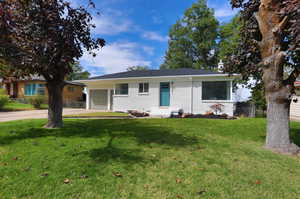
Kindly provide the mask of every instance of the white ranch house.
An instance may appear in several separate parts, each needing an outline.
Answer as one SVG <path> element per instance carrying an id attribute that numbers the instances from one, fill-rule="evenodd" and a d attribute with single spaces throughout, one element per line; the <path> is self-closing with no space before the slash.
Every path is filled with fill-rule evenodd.
<path id="1" fill-rule="evenodd" d="M 177 111 L 182 108 L 185 113 L 203 114 L 211 110 L 210 106 L 219 103 L 224 105 L 224 113 L 232 116 L 234 111 L 233 92 L 233 88 L 232 83 L 235 77 L 220 73 L 205 70 L 185 69 L 177 69 L 173 70 L 156 70 L 134 71 L 111 74 L 91 78 L 87 80 L 79 80 L 86 85 L 87 98 L 86 103 L 86 109 L 97 109 L 105 111 L 119 111 L 126 112 L 129 110 L 135 110 L 143 112 L 148 112 L 152 115 L 169 115 L 173 111 Z"/>

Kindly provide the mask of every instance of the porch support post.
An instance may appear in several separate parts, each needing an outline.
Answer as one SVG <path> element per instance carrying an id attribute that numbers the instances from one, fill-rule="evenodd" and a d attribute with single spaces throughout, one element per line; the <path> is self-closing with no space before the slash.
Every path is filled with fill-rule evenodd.
<path id="1" fill-rule="evenodd" d="M 233 80 L 231 80 L 230 83 L 230 100 L 233 101 Z"/>
<path id="2" fill-rule="evenodd" d="M 90 90 L 87 86 L 86 88 L 86 109 L 89 110 L 90 108 Z"/>
<path id="3" fill-rule="evenodd" d="M 110 103 L 111 93 L 111 89 L 108 89 L 107 92 L 108 97 L 107 95 L 108 103 L 108 105 L 107 110 L 111 111 L 110 108 Z"/>

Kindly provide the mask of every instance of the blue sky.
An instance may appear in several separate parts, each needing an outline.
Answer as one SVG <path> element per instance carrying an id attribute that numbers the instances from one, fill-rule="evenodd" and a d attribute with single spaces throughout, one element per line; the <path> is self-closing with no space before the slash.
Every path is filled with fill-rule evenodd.
<path id="1" fill-rule="evenodd" d="M 158 68 L 163 61 L 163 58 L 168 45 L 168 32 L 171 26 L 183 15 L 184 11 L 192 5 L 197 0 L 95 0 L 96 6 L 100 11 L 101 16 L 94 16 L 94 22 L 97 26 L 93 33 L 94 37 L 101 37 L 105 39 L 107 43 L 105 47 L 97 52 L 97 57 L 93 58 L 87 53 L 80 59 L 81 65 L 85 68 L 90 71 L 93 76 L 110 73 L 125 71 L 127 67 L 137 65 L 146 65 L 154 69 Z M 229 0 L 208 0 L 209 7 L 214 8 L 216 16 L 221 23 L 228 21 L 237 13 L 230 8 Z M 85 4 L 85 0 L 72 0 L 75 6 Z"/>

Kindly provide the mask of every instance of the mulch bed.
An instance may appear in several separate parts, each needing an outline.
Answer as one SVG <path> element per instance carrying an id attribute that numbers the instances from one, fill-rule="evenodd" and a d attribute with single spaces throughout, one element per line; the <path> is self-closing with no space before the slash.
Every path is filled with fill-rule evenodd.
<path id="1" fill-rule="evenodd" d="M 237 119 L 236 117 L 232 117 L 227 115 L 208 115 L 197 114 L 193 115 L 181 115 L 183 116 L 178 115 L 174 115 L 169 118 L 197 118 L 212 119 L 220 119 L 229 120 L 233 120 Z"/>

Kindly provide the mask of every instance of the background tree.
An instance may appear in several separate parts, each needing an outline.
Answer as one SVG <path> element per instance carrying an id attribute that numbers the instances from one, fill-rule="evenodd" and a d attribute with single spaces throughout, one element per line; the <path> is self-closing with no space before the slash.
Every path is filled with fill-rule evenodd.
<path id="1" fill-rule="evenodd" d="M 93 39 L 91 35 L 91 30 L 94 26 L 91 22 L 92 18 L 91 14 L 83 7 L 76 8 L 72 8 L 69 3 L 63 0 L 30 0 L 26 1 L 14 0 L 7 0 L 5 1 L 0 1 L 0 60 L 4 60 L 16 71 L 20 71 L 32 74 L 38 74 L 43 76 L 47 81 L 46 85 L 48 90 L 49 95 L 48 124 L 44 127 L 54 128 L 63 126 L 62 115 L 63 104 L 62 91 L 65 85 L 65 78 L 72 70 L 71 65 L 79 58 L 83 55 L 83 49 L 90 51 L 102 47 L 105 43 L 103 39 Z M 91 2 L 88 4 L 93 7 L 95 5 Z"/>
<path id="2" fill-rule="evenodd" d="M 219 40 L 220 40 L 218 44 L 218 56 L 219 60 L 225 60 L 229 57 L 234 54 L 240 43 L 240 31 L 242 24 L 242 22 L 239 14 L 238 13 L 230 22 L 220 25 L 219 30 Z"/>
<path id="3" fill-rule="evenodd" d="M 260 83 L 254 84 L 256 85 L 252 88 L 250 101 L 254 103 L 256 108 L 259 110 L 261 110 L 263 113 L 264 115 L 267 108 L 267 104 L 265 96 L 265 91 L 263 82 L 258 82 Z"/>
<path id="4" fill-rule="evenodd" d="M 130 71 L 138 71 L 149 70 L 149 67 L 147 66 L 133 66 L 129 67 L 125 70 Z"/>
<path id="5" fill-rule="evenodd" d="M 256 77 L 261 73 L 264 85 L 267 104 L 267 128 L 266 147 L 273 150 L 285 153 L 299 153 L 299 147 L 292 143 L 289 131 L 289 111 L 292 96 L 295 90 L 294 83 L 300 72 L 300 0 L 231 0 L 233 7 L 237 8 L 241 8 L 241 17 L 243 20 L 243 25 L 241 29 L 241 44 L 234 56 L 231 57 L 231 63 L 227 65 L 227 69 L 233 72 L 241 72 L 246 80 L 249 76 Z M 284 72 L 286 68 L 293 68 L 287 78 L 284 77 Z"/>
<path id="6" fill-rule="evenodd" d="M 241 37 L 240 33 L 243 23 L 240 14 L 238 14 L 228 23 L 222 24 L 219 29 L 219 36 L 220 41 L 218 44 L 218 55 L 219 59 L 224 61 L 226 63 L 230 59 L 232 55 L 234 55 L 239 47 L 241 41 Z M 237 84 L 241 84 L 245 85 L 246 88 L 251 89 L 251 93 L 252 95 L 250 100 L 255 104 L 256 108 L 263 111 L 263 113 L 266 109 L 266 102 L 264 88 L 263 84 L 261 80 L 261 75 L 260 71 L 258 74 L 255 74 L 255 80 L 253 80 L 257 83 L 253 83 L 252 78 L 251 79 L 249 84 L 248 77 L 244 79 L 240 80 L 241 79 L 235 80 L 236 85 Z"/>
<path id="7" fill-rule="evenodd" d="M 218 35 L 218 22 L 214 15 L 213 9 L 207 7 L 207 0 L 199 0 L 191 6 L 193 7 L 186 10 L 183 18 L 177 21 L 175 25 L 170 29 L 169 36 L 169 47 L 166 53 L 164 62 L 161 66 L 161 68 L 185 68 L 206 69 L 210 69 L 214 68 L 217 64 L 216 48 L 217 46 L 216 40 Z"/>
<path id="8" fill-rule="evenodd" d="M 72 64 L 71 65 L 72 70 L 70 74 L 67 75 L 67 80 L 71 81 L 76 80 L 88 79 L 89 78 L 91 74 L 86 70 L 85 71 L 83 67 L 82 67 L 78 61 L 77 61 Z"/>

